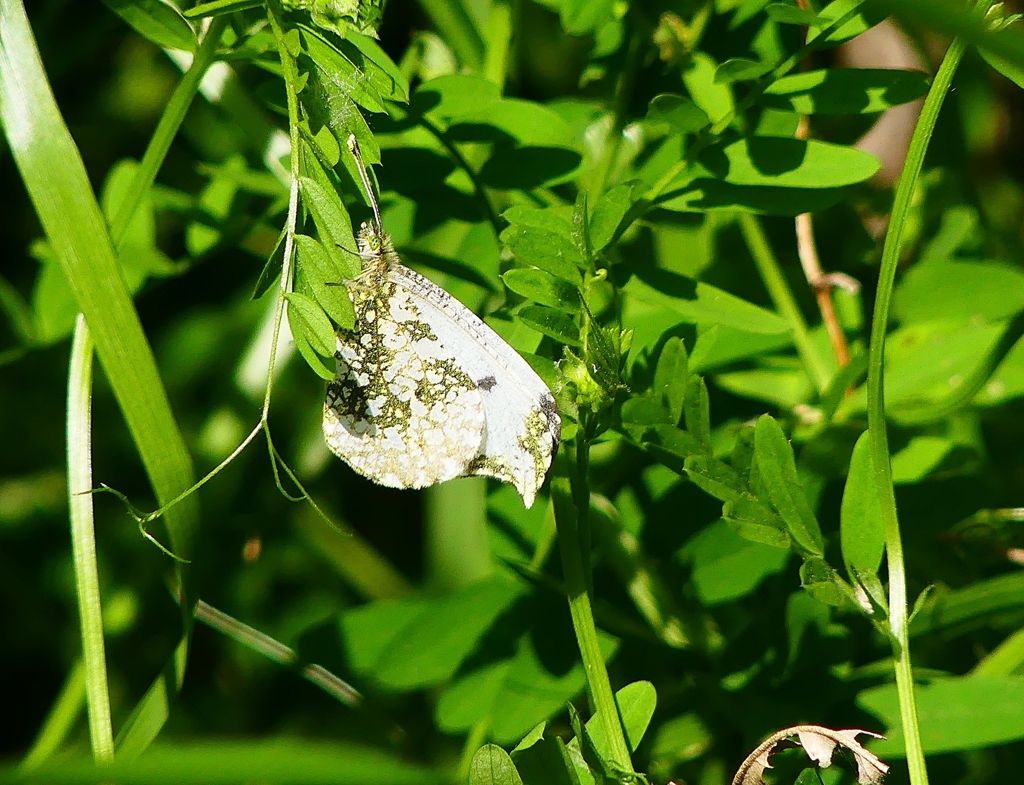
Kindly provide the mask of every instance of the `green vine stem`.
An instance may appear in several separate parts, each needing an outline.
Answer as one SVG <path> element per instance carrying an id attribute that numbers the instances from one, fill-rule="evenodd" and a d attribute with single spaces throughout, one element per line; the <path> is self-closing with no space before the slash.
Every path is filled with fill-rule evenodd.
<path id="1" fill-rule="evenodd" d="M 595 716 L 601 727 L 609 757 L 609 763 L 615 768 L 627 773 L 633 772 L 629 749 L 624 733 L 602 653 L 595 623 L 584 558 L 589 558 L 589 549 L 584 551 L 581 535 L 587 506 L 578 506 L 580 497 L 585 494 L 589 503 L 589 492 L 585 484 L 585 476 L 581 481 L 578 476 L 571 480 L 565 476 L 552 479 L 551 489 L 566 592 L 568 596 L 571 616 L 581 655 Z M 571 471 L 576 472 L 579 467 L 573 466 Z M 586 438 L 581 433 L 578 440 Z"/>
<path id="2" fill-rule="evenodd" d="M 279 0 L 268 0 L 266 9 L 280 57 L 285 85 L 289 126 L 290 158 L 290 183 L 284 252 L 282 264 L 279 301 L 276 308 L 270 346 L 267 383 L 261 417 L 261 422 L 266 430 L 272 393 L 276 352 L 283 320 L 285 301 L 284 295 L 290 290 L 294 252 L 294 237 L 298 220 L 299 200 L 300 151 L 299 138 L 299 112 L 296 86 L 299 82 L 298 67 L 288 45 L 281 20 L 283 13 Z"/>
<path id="3" fill-rule="evenodd" d="M 119 247 L 125 232 L 143 197 L 152 185 L 206 73 L 215 58 L 223 31 L 227 25 L 228 15 L 213 17 L 190 66 L 173 92 L 145 151 L 139 167 L 110 224 L 111 240 L 115 248 Z"/>
<path id="4" fill-rule="evenodd" d="M 807 326 L 758 218 L 752 214 L 741 213 L 738 218 L 742 234 L 756 265 L 761 278 L 778 312 L 789 323 L 797 353 L 805 370 L 820 395 L 826 388 L 830 377 L 828 369 L 811 342 Z"/>
<path id="5" fill-rule="evenodd" d="M 892 635 L 895 673 L 911 785 L 928 785 L 928 775 L 920 736 L 909 644 L 905 564 L 893 485 L 886 425 L 883 384 L 886 331 L 902 236 L 915 187 L 922 167 L 924 156 L 944 100 L 965 48 L 964 43 L 957 37 L 949 46 L 927 96 L 910 144 L 904 168 L 897 186 L 892 212 L 884 243 L 870 337 L 867 388 L 868 401 L 867 414 L 875 482 L 881 505 L 885 534 L 889 582 L 890 630 Z M 982 2 L 978 9 L 985 10 L 990 3 Z"/>
<path id="6" fill-rule="evenodd" d="M 84 316 L 79 314 L 76 321 L 69 370 L 67 420 L 68 487 L 73 557 L 83 655 L 90 740 L 94 758 L 98 764 L 113 761 L 114 745 L 108 687 L 93 510 L 91 451 L 91 412 L 93 344 Z"/>

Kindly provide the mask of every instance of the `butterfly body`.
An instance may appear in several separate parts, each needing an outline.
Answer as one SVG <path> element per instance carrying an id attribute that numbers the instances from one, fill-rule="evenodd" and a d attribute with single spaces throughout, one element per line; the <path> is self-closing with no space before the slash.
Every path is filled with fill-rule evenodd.
<path id="1" fill-rule="evenodd" d="M 328 386 L 324 410 L 324 432 L 328 446 L 358 472 L 385 486 L 416 489 L 459 476 L 484 475 L 512 483 L 530 507 L 547 471 L 560 436 L 560 421 L 552 394 L 528 364 L 486 324 L 447 292 L 402 264 L 387 235 L 374 226 L 364 225 L 358 238 L 364 271 L 348 286 L 356 314 L 354 329 L 337 331 L 337 377 Z"/>

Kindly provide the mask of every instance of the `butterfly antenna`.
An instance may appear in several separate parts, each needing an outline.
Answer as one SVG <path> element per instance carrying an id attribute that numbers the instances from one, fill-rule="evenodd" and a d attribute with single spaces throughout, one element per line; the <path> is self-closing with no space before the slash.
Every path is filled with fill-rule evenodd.
<path id="1" fill-rule="evenodd" d="M 347 145 L 357 164 L 357 166 L 362 183 L 370 201 L 374 217 L 374 223 L 377 234 L 381 235 L 383 231 L 380 211 L 378 202 L 375 191 L 370 181 L 364 161 L 355 135 L 351 134 L 348 138 Z"/>

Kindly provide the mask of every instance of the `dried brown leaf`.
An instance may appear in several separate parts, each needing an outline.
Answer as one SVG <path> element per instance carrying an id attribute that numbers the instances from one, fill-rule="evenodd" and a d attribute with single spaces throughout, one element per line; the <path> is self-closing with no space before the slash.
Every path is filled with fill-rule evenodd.
<path id="1" fill-rule="evenodd" d="M 781 730 L 773 734 L 756 748 L 741 765 L 732 781 L 732 785 L 766 785 L 763 776 L 766 769 L 771 768 L 770 757 L 780 746 L 790 744 L 788 740 L 795 736 L 809 758 L 822 769 L 831 766 L 836 747 L 841 746 L 850 751 L 856 762 L 858 774 L 857 778 L 860 785 L 877 785 L 890 768 L 857 741 L 857 736 L 863 734 L 878 738 L 884 738 L 878 734 L 860 729 L 836 730 L 814 725 L 800 725 Z"/>

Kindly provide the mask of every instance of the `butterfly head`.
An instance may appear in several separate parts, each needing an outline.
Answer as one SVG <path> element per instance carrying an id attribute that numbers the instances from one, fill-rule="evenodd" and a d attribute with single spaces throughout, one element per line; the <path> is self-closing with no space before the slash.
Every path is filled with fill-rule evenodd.
<path id="1" fill-rule="evenodd" d="M 395 256 L 394 244 L 389 235 L 378 227 L 374 222 L 364 222 L 361 226 L 357 238 L 358 252 L 363 264 L 364 270 L 369 269 L 376 265 L 387 262 Z"/>

